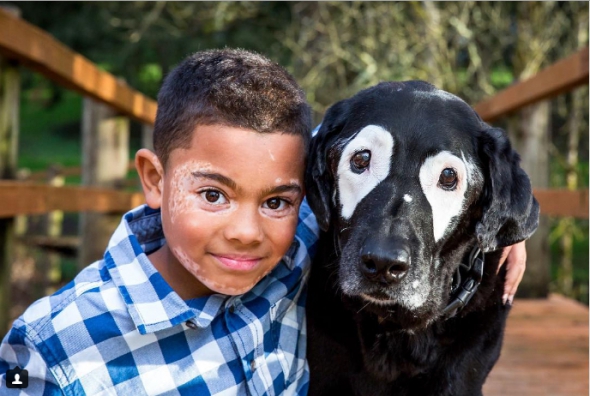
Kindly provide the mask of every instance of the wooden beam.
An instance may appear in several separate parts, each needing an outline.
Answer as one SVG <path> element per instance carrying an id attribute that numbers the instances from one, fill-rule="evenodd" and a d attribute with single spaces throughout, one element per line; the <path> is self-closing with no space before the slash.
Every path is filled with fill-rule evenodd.
<path id="1" fill-rule="evenodd" d="M 590 50 L 586 47 L 574 54 L 547 67 L 529 79 L 515 84 L 501 91 L 492 97 L 477 104 L 474 107 L 478 114 L 486 121 L 492 121 L 504 115 L 536 102 L 554 97 L 562 93 L 567 92 L 579 86 L 588 84 L 589 73 L 588 58 Z"/>
<path id="2" fill-rule="evenodd" d="M 74 176 L 82 176 L 82 167 L 78 166 L 73 166 L 71 167 L 60 167 L 57 169 L 52 169 L 32 172 L 22 180 L 35 181 L 41 182 L 47 180 L 48 176 L 56 173 L 60 175 L 65 177 Z M 127 172 L 136 172 L 134 161 L 130 161 L 127 168 Z"/>
<path id="3" fill-rule="evenodd" d="M 6 58 L 15 60 L 57 82 L 68 88 L 107 104 L 123 114 L 133 118 L 143 123 L 154 124 L 156 109 L 156 102 L 131 88 L 124 82 L 109 73 L 101 70 L 85 57 L 71 50 L 44 31 L 1 9 L 0 10 L 0 51 Z"/>
<path id="4" fill-rule="evenodd" d="M 589 219 L 589 190 L 580 190 L 552 189 L 534 189 L 533 193 L 540 205 L 542 215 L 560 217 L 572 217 L 584 219 Z"/>
<path id="5" fill-rule="evenodd" d="M 142 193 L 133 193 L 100 188 L 69 186 L 58 187 L 24 182 L 0 181 L 0 218 L 28 214 L 40 214 L 55 210 L 60 210 L 67 212 L 94 211 L 104 213 L 125 212 L 145 202 Z"/>

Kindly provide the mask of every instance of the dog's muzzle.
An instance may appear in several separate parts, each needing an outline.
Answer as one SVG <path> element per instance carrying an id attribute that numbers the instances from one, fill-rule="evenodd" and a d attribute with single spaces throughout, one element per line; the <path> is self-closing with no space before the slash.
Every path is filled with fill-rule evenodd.
<path id="1" fill-rule="evenodd" d="M 360 269 L 363 274 L 368 280 L 386 285 L 399 282 L 405 277 L 410 267 L 410 257 L 409 248 L 403 243 L 392 243 L 381 238 L 371 239 L 365 242 L 361 250 L 361 258 Z"/>

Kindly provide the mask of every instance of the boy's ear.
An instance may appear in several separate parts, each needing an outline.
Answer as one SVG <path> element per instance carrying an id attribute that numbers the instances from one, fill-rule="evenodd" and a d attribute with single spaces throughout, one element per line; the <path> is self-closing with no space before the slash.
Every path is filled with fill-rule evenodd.
<path id="1" fill-rule="evenodd" d="M 163 190 L 163 168 L 156 154 L 147 149 L 139 149 L 135 156 L 135 165 L 140 178 L 146 202 L 150 208 L 157 209 L 161 206 Z"/>

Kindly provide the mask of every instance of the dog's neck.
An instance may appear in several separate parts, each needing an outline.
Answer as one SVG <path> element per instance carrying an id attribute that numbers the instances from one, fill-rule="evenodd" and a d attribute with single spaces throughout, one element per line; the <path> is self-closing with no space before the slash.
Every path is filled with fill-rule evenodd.
<path id="1" fill-rule="evenodd" d="M 451 299 L 449 303 L 443 311 L 443 316 L 447 318 L 453 317 L 468 304 L 471 299 L 476 293 L 483 278 L 485 258 L 483 252 L 477 247 L 473 247 L 466 263 L 461 263 L 458 267 L 453 277 L 453 288 L 451 292 Z"/>

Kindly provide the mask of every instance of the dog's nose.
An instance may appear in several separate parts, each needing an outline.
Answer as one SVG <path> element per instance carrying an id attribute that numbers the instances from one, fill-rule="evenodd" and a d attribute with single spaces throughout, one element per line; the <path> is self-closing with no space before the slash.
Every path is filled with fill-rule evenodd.
<path id="1" fill-rule="evenodd" d="M 361 268 L 362 272 L 369 280 L 387 284 L 398 282 L 406 275 L 409 268 L 410 258 L 408 251 L 405 247 L 381 248 L 373 243 L 369 243 L 362 249 L 361 256 L 362 263 Z"/>

